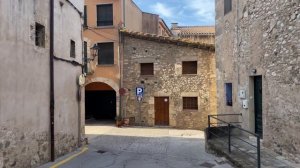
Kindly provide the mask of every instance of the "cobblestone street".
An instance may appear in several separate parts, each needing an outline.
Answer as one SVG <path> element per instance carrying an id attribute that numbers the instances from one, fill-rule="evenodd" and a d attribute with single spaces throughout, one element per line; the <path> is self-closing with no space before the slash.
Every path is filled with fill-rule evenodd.
<path id="1" fill-rule="evenodd" d="M 221 159 L 205 152 L 204 134 L 202 131 L 190 130 L 181 130 L 165 128 L 144 128 L 140 127 L 130 128 L 126 127 L 118 128 L 108 125 L 101 126 L 91 125 L 86 127 L 86 133 L 89 138 L 89 150 L 68 163 L 62 166 L 62 168 L 113 168 L 182 168 L 187 168 L 200 167 L 215 168 L 219 167 L 226 168 L 232 167 Z"/>

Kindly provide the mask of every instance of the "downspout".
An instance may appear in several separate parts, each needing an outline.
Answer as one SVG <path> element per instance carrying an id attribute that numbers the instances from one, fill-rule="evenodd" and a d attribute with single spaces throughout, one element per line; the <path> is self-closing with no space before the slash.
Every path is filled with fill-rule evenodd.
<path id="1" fill-rule="evenodd" d="M 126 10 L 125 5 L 126 1 L 125 3 L 126 0 L 123 0 L 123 21 L 124 29 L 126 27 L 125 18 L 125 13 L 126 15 L 125 8 Z"/>
<path id="2" fill-rule="evenodd" d="M 54 125 L 54 109 L 55 105 L 54 94 L 54 0 L 50 0 L 50 146 L 51 160 L 52 162 L 55 161 L 55 150 Z"/>

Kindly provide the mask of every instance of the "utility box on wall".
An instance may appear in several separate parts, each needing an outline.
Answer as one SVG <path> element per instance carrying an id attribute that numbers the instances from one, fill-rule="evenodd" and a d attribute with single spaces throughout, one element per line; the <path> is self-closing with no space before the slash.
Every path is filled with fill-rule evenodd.
<path id="1" fill-rule="evenodd" d="M 243 100 L 242 102 L 242 106 L 244 109 L 248 109 L 248 100 Z"/>
<path id="2" fill-rule="evenodd" d="M 239 93 L 239 98 L 244 99 L 246 98 L 246 91 L 244 90 L 240 90 Z"/>

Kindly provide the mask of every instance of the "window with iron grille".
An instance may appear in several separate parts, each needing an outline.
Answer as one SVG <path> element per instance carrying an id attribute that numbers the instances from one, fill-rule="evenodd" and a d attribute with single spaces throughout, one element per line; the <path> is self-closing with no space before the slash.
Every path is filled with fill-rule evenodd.
<path id="1" fill-rule="evenodd" d="M 113 5 L 111 4 L 105 4 L 103 5 L 97 5 L 97 26 L 112 26 L 113 24 Z"/>
<path id="2" fill-rule="evenodd" d="M 70 57 L 75 58 L 76 57 L 75 52 L 75 41 L 71 40 L 70 43 Z"/>
<path id="3" fill-rule="evenodd" d="M 225 15 L 231 11 L 232 9 L 232 0 L 224 0 L 224 15 Z"/>
<path id="4" fill-rule="evenodd" d="M 42 25 L 38 23 L 36 23 L 35 26 L 35 45 L 41 47 L 45 47 L 45 27 Z"/>
<path id="5" fill-rule="evenodd" d="M 98 64 L 101 65 L 110 65 L 114 64 L 114 43 L 112 42 L 108 42 L 110 43 L 98 43 L 98 45 L 100 48 L 98 52 Z"/>
<path id="6" fill-rule="evenodd" d="M 182 64 L 182 74 L 197 74 L 197 61 L 183 61 Z"/>
<path id="7" fill-rule="evenodd" d="M 84 41 L 84 73 L 88 73 L 88 67 L 87 63 L 88 63 L 87 48 L 87 43 L 88 42 Z"/>
<path id="8" fill-rule="evenodd" d="M 232 101 L 232 83 L 225 83 L 225 87 L 226 97 L 226 105 L 228 106 L 232 106 L 233 102 Z"/>
<path id="9" fill-rule="evenodd" d="M 198 108 L 198 97 L 183 97 L 183 109 L 186 110 L 197 110 Z"/>
<path id="10" fill-rule="evenodd" d="M 83 26 L 86 27 L 87 27 L 87 7 L 85 4 L 84 9 L 84 17 L 83 15 L 84 22 Z"/>
<path id="11" fill-rule="evenodd" d="M 140 66 L 141 71 L 140 72 L 141 75 L 154 75 L 154 64 L 152 63 L 141 63 Z"/>

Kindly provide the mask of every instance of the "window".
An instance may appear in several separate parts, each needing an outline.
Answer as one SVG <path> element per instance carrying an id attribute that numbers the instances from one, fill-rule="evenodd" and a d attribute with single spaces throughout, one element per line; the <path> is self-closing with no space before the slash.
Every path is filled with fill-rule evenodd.
<path id="1" fill-rule="evenodd" d="M 70 57 L 75 58 L 76 57 L 75 54 L 75 41 L 71 40 L 70 43 Z"/>
<path id="2" fill-rule="evenodd" d="M 87 27 L 87 7 L 85 4 L 84 9 L 84 17 L 83 15 L 84 22 L 83 26 L 86 27 Z"/>
<path id="3" fill-rule="evenodd" d="M 97 26 L 112 26 L 113 24 L 113 5 L 111 4 L 106 4 L 104 5 L 97 5 Z"/>
<path id="4" fill-rule="evenodd" d="M 198 97 L 183 97 L 183 109 L 186 110 L 198 110 Z"/>
<path id="5" fill-rule="evenodd" d="M 225 15 L 231 11 L 232 9 L 232 0 L 224 0 L 224 15 Z"/>
<path id="6" fill-rule="evenodd" d="M 42 25 L 38 23 L 36 23 L 35 26 L 35 31 L 36 29 L 35 34 L 35 45 L 41 47 L 45 47 L 45 27 Z"/>
<path id="7" fill-rule="evenodd" d="M 88 64 L 87 66 L 88 61 L 87 52 L 87 43 L 88 42 L 84 41 L 84 73 L 88 73 Z"/>
<path id="8" fill-rule="evenodd" d="M 182 63 L 182 74 L 197 74 L 197 61 L 185 61 L 183 62 Z"/>
<path id="9" fill-rule="evenodd" d="M 141 69 L 140 74 L 143 75 L 154 75 L 154 64 L 152 63 L 141 63 L 140 66 Z"/>
<path id="10" fill-rule="evenodd" d="M 225 83 L 226 98 L 226 105 L 228 106 L 232 106 L 232 83 Z"/>
<path id="11" fill-rule="evenodd" d="M 100 50 L 98 52 L 98 64 L 101 65 L 110 65 L 114 64 L 114 43 L 112 42 L 108 42 L 110 43 L 98 43 L 98 45 L 100 48 Z"/>

